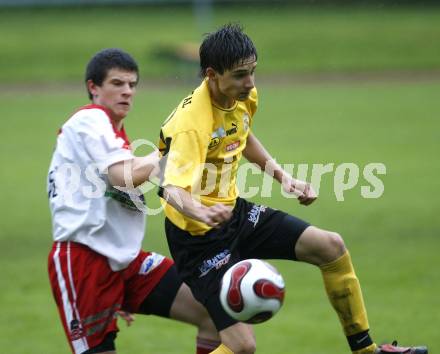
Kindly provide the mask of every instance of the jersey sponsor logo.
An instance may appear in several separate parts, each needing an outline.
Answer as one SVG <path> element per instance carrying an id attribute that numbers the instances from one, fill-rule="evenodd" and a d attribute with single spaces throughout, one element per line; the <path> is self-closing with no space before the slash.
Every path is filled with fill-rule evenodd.
<path id="1" fill-rule="evenodd" d="M 154 252 L 150 252 L 152 253 L 146 257 L 143 261 L 141 265 L 138 273 L 142 275 L 145 275 L 149 273 L 154 270 L 157 266 L 159 266 L 164 259 L 165 257 L 161 255 Z"/>
<path id="2" fill-rule="evenodd" d="M 249 125 L 250 119 L 248 114 L 246 113 L 244 113 L 242 118 L 243 120 L 243 128 L 246 133 L 249 129 Z"/>
<path id="3" fill-rule="evenodd" d="M 232 128 L 227 130 L 226 133 L 227 136 L 237 133 L 237 124 L 233 123 L 232 124 Z"/>
<path id="4" fill-rule="evenodd" d="M 229 152 L 234 150 L 238 148 L 240 145 L 240 141 L 238 141 L 240 140 L 236 141 L 228 145 L 227 145 L 225 149 Z"/>
<path id="5" fill-rule="evenodd" d="M 257 225 L 261 213 L 266 211 L 266 206 L 260 205 L 254 205 L 250 211 L 248 213 L 248 221 L 252 223 L 254 227 Z"/>
<path id="6" fill-rule="evenodd" d="M 218 269 L 225 265 L 229 262 L 231 255 L 230 250 L 226 249 L 224 250 L 213 257 L 209 259 L 203 261 L 202 265 L 198 267 L 200 272 L 199 278 L 204 276 L 208 273 L 213 269 Z"/>

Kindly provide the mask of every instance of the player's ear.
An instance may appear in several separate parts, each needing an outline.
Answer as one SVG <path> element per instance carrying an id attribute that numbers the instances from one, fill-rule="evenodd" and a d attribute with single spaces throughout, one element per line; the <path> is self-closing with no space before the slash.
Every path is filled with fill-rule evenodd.
<path id="1" fill-rule="evenodd" d="M 91 79 L 87 80 L 87 88 L 89 92 L 90 92 L 92 96 L 97 96 L 98 92 L 97 91 L 97 86 Z"/>
<path id="2" fill-rule="evenodd" d="M 205 72 L 207 77 L 211 80 L 215 80 L 217 77 L 217 73 L 212 67 L 208 67 Z"/>

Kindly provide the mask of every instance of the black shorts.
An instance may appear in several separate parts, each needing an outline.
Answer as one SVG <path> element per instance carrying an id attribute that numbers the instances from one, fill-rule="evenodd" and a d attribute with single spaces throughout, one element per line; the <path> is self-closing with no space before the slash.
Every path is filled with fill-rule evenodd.
<path id="1" fill-rule="evenodd" d="M 243 259 L 255 258 L 262 259 L 285 259 L 296 260 L 295 251 L 295 244 L 300 236 L 309 224 L 302 220 L 281 211 L 248 202 L 244 199 L 238 198 L 230 221 L 218 229 L 212 229 L 203 236 L 194 236 L 176 226 L 167 218 L 165 222 L 165 227 L 169 248 L 178 270 L 183 280 L 191 289 L 195 298 L 205 306 L 219 331 L 237 323 L 223 310 L 218 296 L 220 283 L 223 275 L 232 265 Z"/>
<path id="2" fill-rule="evenodd" d="M 177 271 L 175 265 L 172 265 L 164 275 L 156 286 L 141 304 L 137 313 L 149 315 L 155 315 L 167 318 L 169 318 L 172 305 L 183 282 Z"/>

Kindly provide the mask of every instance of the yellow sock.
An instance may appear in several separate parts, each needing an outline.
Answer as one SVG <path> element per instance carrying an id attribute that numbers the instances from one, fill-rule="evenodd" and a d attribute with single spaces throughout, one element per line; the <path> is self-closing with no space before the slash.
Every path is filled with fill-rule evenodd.
<path id="1" fill-rule="evenodd" d="M 346 336 L 350 336 L 368 330 L 369 326 L 361 290 L 358 279 L 355 274 L 348 250 L 341 257 L 330 263 L 320 266 L 327 294 L 332 305 L 338 315 Z"/>
<path id="2" fill-rule="evenodd" d="M 209 354 L 234 354 L 228 347 L 223 344 L 222 344 L 213 351 Z"/>
<path id="3" fill-rule="evenodd" d="M 355 351 L 353 351 L 353 354 L 374 354 L 376 349 L 377 349 L 377 345 L 373 343 L 373 344 L 365 348 Z"/>

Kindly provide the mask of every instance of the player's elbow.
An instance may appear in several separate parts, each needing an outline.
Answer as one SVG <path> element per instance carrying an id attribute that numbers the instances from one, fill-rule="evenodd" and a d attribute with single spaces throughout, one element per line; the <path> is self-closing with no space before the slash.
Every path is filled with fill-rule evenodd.
<path id="1" fill-rule="evenodd" d="M 111 185 L 115 187 L 124 187 L 131 188 L 136 187 L 140 184 L 134 177 L 131 161 L 122 161 L 111 165 L 108 169 L 108 179 Z"/>

